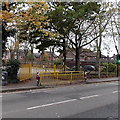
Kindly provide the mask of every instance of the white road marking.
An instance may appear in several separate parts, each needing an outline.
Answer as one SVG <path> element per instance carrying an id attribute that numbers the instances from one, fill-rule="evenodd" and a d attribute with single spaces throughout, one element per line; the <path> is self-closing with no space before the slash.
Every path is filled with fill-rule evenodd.
<path id="1" fill-rule="evenodd" d="M 36 93 L 43 92 L 45 91 L 35 91 L 33 92 L 30 93 Z"/>
<path id="2" fill-rule="evenodd" d="M 57 89 L 59 88 L 48 88 L 46 89 L 35 90 L 31 90 L 31 93 L 44 92 L 52 92 L 56 90 Z"/>
<path id="3" fill-rule="evenodd" d="M 118 93 L 118 91 L 114 91 L 111 93 Z"/>
<path id="4" fill-rule="evenodd" d="M 46 107 L 54 105 L 56 105 L 64 103 L 71 102 L 76 100 L 78 99 L 69 99 L 71 100 L 67 100 L 54 103 L 46 104 L 38 106 L 36 106 L 28 108 L 26 109 L 29 110 L 39 108 Z"/>
<path id="5" fill-rule="evenodd" d="M 0 97 L 2 97 L 1 95 Z"/>
<path id="6" fill-rule="evenodd" d="M 91 96 L 82 97 L 80 98 L 81 100 L 84 99 L 95 97 L 100 96 L 98 95 L 93 95 Z"/>
<path id="7" fill-rule="evenodd" d="M 39 108 L 46 107 L 54 105 L 56 105 L 69 102 L 76 101 L 78 99 L 69 99 L 71 100 L 67 100 L 53 103 L 41 105 L 27 108 L 27 110 L 29 110 Z M 81 100 L 84 99 L 100 96 L 98 95 L 94 95 L 90 96 L 82 97 L 80 98 Z"/>
<path id="8" fill-rule="evenodd" d="M 33 91 L 30 93 L 37 93 L 42 92 L 47 93 L 51 90 L 40 90 L 38 91 Z"/>

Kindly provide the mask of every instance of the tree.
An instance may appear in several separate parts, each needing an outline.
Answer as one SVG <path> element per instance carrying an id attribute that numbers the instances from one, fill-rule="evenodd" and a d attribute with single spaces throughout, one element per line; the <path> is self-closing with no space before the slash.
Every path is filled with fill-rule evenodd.
<path id="1" fill-rule="evenodd" d="M 35 60 L 34 59 L 33 53 L 32 55 L 29 51 L 25 57 L 26 61 L 30 62 Z"/>
<path id="2" fill-rule="evenodd" d="M 55 60 L 54 63 L 56 66 L 64 64 L 63 63 L 63 61 L 59 58 Z"/>
<path id="3" fill-rule="evenodd" d="M 28 8 L 29 9 L 25 10 L 21 7 L 19 7 L 19 12 L 16 14 L 19 14 L 15 17 L 14 18 L 15 23 L 16 21 L 16 26 L 18 30 L 18 34 L 19 42 L 22 43 L 28 42 L 30 49 L 32 55 L 34 47 L 38 49 L 43 52 L 47 48 L 51 45 L 54 45 L 53 36 L 54 38 L 54 33 L 53 33 L 47 28 L 49 21 L 47 18 L 47 16 L 45 15 L 48 8 L 47 4 L 44 2 L 27 2 L 25 3 L 20 3 L 24 6 L 27 6 Z"/>
<path id="4" fill-rule="evenodd" d="M 96 66 L 98 69 L 98 75 L 100 79 L 100 70 L 99 67 L 100 69 L 100 64 L 101 50 L 102 43 L 104 42 L 103 39 L 103 35 L 104 37 L 107 29 L 108 29 L 109 23 L 111 19 L 113 16 L 114 12 L 114 8 L 111 6 L 113 6 L 112 3 L 101 3 L 101 6 L 98 18 L 98 24 L 97 22 L 98 26 L 96 29 L 99 33 L 99 37 L 100 38 L 96 39 L 96 46 L 95 44 L 96 48 Z"/>
<path id="5" fill-rule="evenodd" d="M 6 23 L 4 23 L 6 22 L 2 23 L 2 56 L 5 51 L 6 47 L 5 45 L 7 41 L 8 33 L 6 29 Z"/>
<path id="6" fill-rule="evenodd" d="M 76 57 L 76 70 L 79 70 L 80 60 L 80 54 L 82 47 L 83 47 L 89 44 L 93 41 L 97 39 L 99 37 L 98 33 L 93 39 L 93 37 L 95 33 L 95 29 L 97 26 L 92 25 L 95 24 L 97 19 L 96 19 L 99 12 L 100 6 L 100 5 L 95 2 L 60 2 L 62 3 L 58 3 L 58 5 L 54 7 L 55 8 L 51 10 L 50 14 L 52 13 L 53 21 L 52 21 L 56 27 L 56 28 L 61 35 L 65 37 L 62 38 L 67 38 L 68 42 L 73 49 L 75 50 L 76 54 L 75 59 Z"/>
<path id="7" fill-rule="evenodd" d="M 45 54 L 42 54 L 41 59 L 42 64 L 46 64 L 49 63 L 49 57 L 47 53 L 43 53 Z"/>
<path id="8" fill-rule="evenodd" d="M 2 2 L 2 26 L 3 24 L 2 30 L 3 28 L 2 35 L 2 45 L 3 45 L 2 47 L 3 53 L 7 50 L 5 49 L 9 49 L 10 55 L 11 58 L 15 58 L 15 52 L 17 55 L 17 59 L 18 57 L 18 52 L 19 46 L 18 42 L 19 42 L 16 38 L 17 31 L 14 25 L 14 21 L 13 20 L 16 15 L 16 10 L 17 6 L 21 3 L 11 2 Z M 12 40 L 9 38 L 13 37 L 11 38 L 15 40 Z"/>
<path id="9" fill-rule="evenodd" d="M 7 62 L 6 67 L 7 65 L 8 79 L 9 81 L 7 82 L 14 83 L 18 82 L 17 75 L 20 65 L 20 64 L 19 60 L 15 59 L 9 59 Z"/>
<path id="10" fill-rule="evenodd" d="M 56 2 L 57 3 L 53 3 L 49 4 L 50 6 L 49 10 L 47 15 L 48 15 L 49 20 L 50 18 L 50 28 L 57 32 L 58 34 L 59 32 L 59 36 L 55 39 L 58 39 L 58 42 L 55 44 L 62 47 L 64 49 L 60 50 L 62 49 L 58 50 L 62 53 L 63 53 L 63 64 L 64 70 L 65 72 L 66 60 L 66 54 L 67 42 L 66 40 L 68 39 L 66 39 L 69 33 L 69 31 L 66 31 L 63 26 L 66 26 L 65 23 L 64 19 L 63 21 L 65 14 L 63 13 L 67 10 L 66 9 L 64 5 L 66 5 L 66 3 L 62 3 Z"/>
<path id="11" fill-rule="evenodd" d="M 7 23 L 11 20 L 9 19 L 14 16 L 12 15 L 14 14 L 10 13 L 11 7 L 13 4 L 16 4 L 14 3 L 2 2 L 2 12 L 0 16 L 0 17 L 2 20 L 1 24 L 2 28 L 2 56 L 6 49 L 7 36 L 8 37 L 14 34 L 15 34 L 12 30 L 8 30 L 7 25 L 8 27 Z"/>

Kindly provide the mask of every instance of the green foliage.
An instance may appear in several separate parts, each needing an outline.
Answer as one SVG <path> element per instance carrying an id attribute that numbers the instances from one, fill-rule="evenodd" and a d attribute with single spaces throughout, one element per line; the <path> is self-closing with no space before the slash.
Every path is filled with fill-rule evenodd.
<path id="1" fill-rule="evenodd" d="M 16 30 L 12 28 L 8 30 L 8 24 L 7 24 L 12 16 L 12 13 L 10 13 L 11 7 L 14 6 L 12 5 L 16 3 L 12 2 L 8 2 L 8 4 L 7 6 L 7 2 L 2 2 L 1 6 L 2 5 L 1 7 L 2 9 L 1 13 L 2 11 L 2 18 L 0 14 L 1 21 L 2 20 L 0 24 L 2 27 L 2 29 L 0 31 L 2 30 L 2 56 L 4 52 L 5 52 L 6 48 L 7 37 L 14 36 L 15 35 L 15 31 L 13 30 Z"/>
<path id="2" fill-rule="evenodd" d="M 108 72 L 116 72 L 116 65 L 112 63 L 103 63 L 104 66 L 103 71 L 106 72 L 107 70 L 107 65 L 108 67 Z"/>
<path id="3" fill-rule="evenodd" d="M 78 66 L 79 66 L 80 63 L 78 62 L 80 61 L 79 58 L 80 58 L 79 55 L 80 48 L 81 48 L 89 44 L 95 40 L 95 39 L 100 36 L 98 34 L 97 37 L 91 37 L 91 31 L 93 35 L 94 33 L 95 32 L 91 30 L 93 30 L 97 27 L 92 25 L 95 24 L 97 20 L 96 21 L 96 17 L 100 9 L 100 7 L 98 3 L 94 2 L 61 2 L 57 3 L 53 3 L 52 7 L 48 13 L 48 17 L 50 20 L 51 26 L 60 34 L 60 38 L 66 40 L 63 44 L 63 46 L 69 46 L 65 44 L 68 43 L 72 46 L 71 47 L 76 51 L 76 66 Z M 78 68 L 76 67 L 76 70 L 78 70 Z M 74 35 L 74 39 L 73 37 Z"/>
<path id="4" fill-rule="evenodd" d="M 19 12 L 17 16 L 13 18 L 15 19 L 13 20 L 15 20 L 17 24 L 16 25 L 20 32 L 19 33 L 18 38 L 19 36 L 19 41 L 22 42 L 23 42 L 27 41 L 28 43 L 33 45 L 34 44 L 36 45 L 36 49 L 39 49 L 39 51 L 43 51 L 42 52 L 51 45 L 55 44 L 54 43 L 53 40 L 50 39 L 53 39 L 54 35 L 54 33 L 50 31 L 48 25 L 49 25 L 49 21 L 47 16 L 46 13 L 48 9 L 48 4 L 47 6 L 46 2 L 40 1 L 42 2 L 31 2 L 23 3 L 23 5 L 26 5 L 26 3 L 29 7 L 26 11 L 21 7 Z"/>
<path id="5" fill-rule="evenodd" d="M 34 61 L 34 57 L 32 53 L 28 53 L 26 57 L 26 60 L 32 62 L 30 61 Z"/>
<path id="6" fill-rule="evenodd" d="M 8 78 L 8 82 L 13 83 L 14 83 L 18 82 L 17 75 L 20 65 L 20 64 L 19 60 L 15 59 L 10 59 L 7 61 L 6 68 L 7 66 Z"/>
<path id="7" fill-rule="evenodd" d="M 59 58 L 55 60 L 54 63 L 56 66 L 64 64 L 63 63 L 63 61 Z"/>
<path id="8" fill-rule="evenodd" d="M 42 54 L 41 62 L 42 61 L 43 63 L 46 62 L 44 63 L 49 62 L 49 58 L 48 54 L 47 55 L 46 53 Z"/>

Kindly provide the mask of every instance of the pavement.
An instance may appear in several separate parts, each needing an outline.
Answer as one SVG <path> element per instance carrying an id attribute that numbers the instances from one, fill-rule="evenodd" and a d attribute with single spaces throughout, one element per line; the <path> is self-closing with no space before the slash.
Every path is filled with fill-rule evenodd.
<path id="1" fill-rule="evenodd" d="M 38 86 L 40 87 L 36 86 L 36 80 L 26 80 L 26 81 L 15 84 L 9 84 L 5 86 L 2 86 L 2 90 L 1 88 L 0 92 L 5 92 L 20 91 L 25 90 L 40 89 L 45 88 L 56 87 L 54 86 Z M 86 83 L 85 84 L 87 83 L 88 84 L 96 83 L 105 82 L 120 81 L 120 76 L 119 78 L 117 77 L 111 77 L 113 78 L 108 78 L 94 79 L 88 79 Z"/>

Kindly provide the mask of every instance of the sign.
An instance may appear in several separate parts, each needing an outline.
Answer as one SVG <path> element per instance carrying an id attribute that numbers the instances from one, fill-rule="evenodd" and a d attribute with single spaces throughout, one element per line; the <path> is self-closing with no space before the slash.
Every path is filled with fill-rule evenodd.
<path id="1" fill-rule="evenodd" d="M 119 64 L 120 66 L 120 59 L 118 59 L 116 63 L 117 64 Z"/>
<path id="2" fill-rule="evenodd" d="M 120 66 L 120 55 L 118 53 L 117 58 L 116 64 L 119 64 Z"/>

